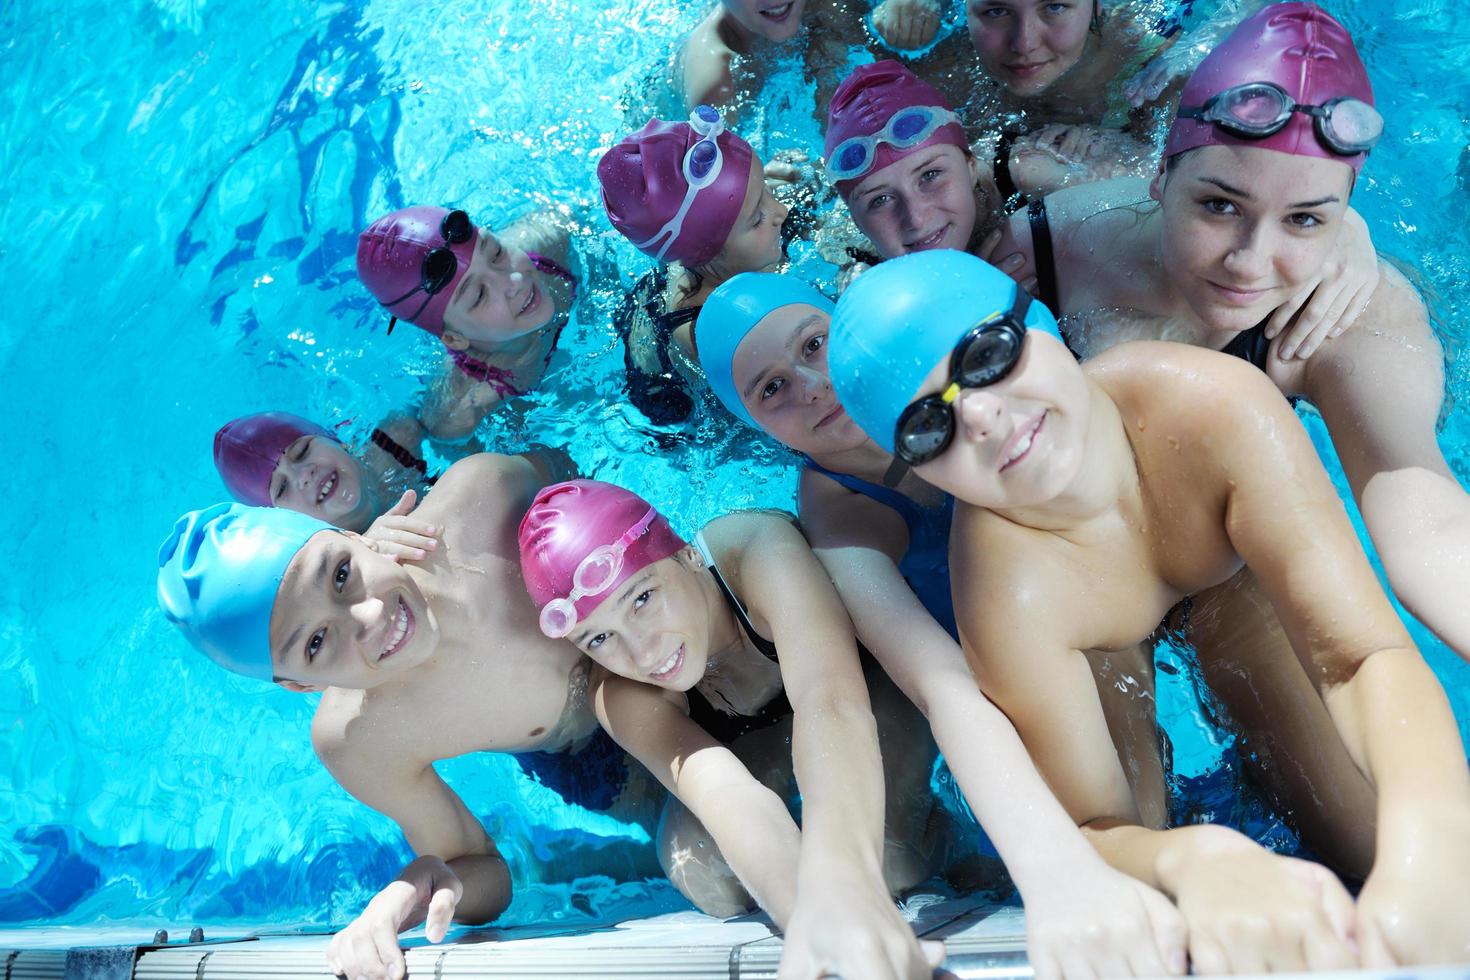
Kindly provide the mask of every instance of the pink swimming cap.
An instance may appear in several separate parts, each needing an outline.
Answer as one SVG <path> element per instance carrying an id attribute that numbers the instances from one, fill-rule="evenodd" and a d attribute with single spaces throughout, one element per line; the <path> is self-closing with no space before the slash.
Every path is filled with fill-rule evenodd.
<path id="1" fill-rule="evenodd" d="M 257 506 L 271 506 L 270 483 L 274 470 L 282 455 L 291 444 L 303 436 L 318 436 L 341 442 L 330 431 L 315 423 L 295 415 L 283 412 L 268 412 L 243 416 L 225 424 L 216 432 L 213 449 L 215 465 L 229 492 L 238 501 Z"/>
<path id="2" fill-rule="evenodd" d="M 1370 80 L 1347 30 L 1315 3 L 1287 2 L 1268 5 L 1245 20 L 1203 60 L 1186 84 L 1180 98 L 1180 106 L 1198 107 L 1227 88 L 1253 82 L 1269 82 L 1281 86 L 1298 104 L 1318 106 L 1336 98 L 1355 98 L 1371 105 L 1375 103 Z M 1339 160 L 1360 171 L 1367 154 L 1338 155 L 1318 140 L 1311 116 L 1296 111 L 1282 131 L 1258 140 L 1231 135 L 1210 122 L 1178 117 L 1170 130 L 1163 155 L 1165 159 L 1197 147 L 1211 145 L 1265 148 L 1289 154 Z"/>
<path id="3" fill-rule="evenodd" d="M 645 253 L 657 257 L 667 238 L 654 238 L 678 213 L 690 188 L 683 171 L 684 155 L 703 138 L 688 122 L 668 123 L 654 118 L 640 130 L 622 139 L 603 155 L 597 168 L 605 208 L 613 227 Z M 715 138 L 722 157 L 721 169 L 713 183 L 697 190 L 673 241 L 669 242 L 661 257 L 691 267 L 703 266 L 720 252 L 743 207 L 749 181 L 753 150 L 743 138 L 724 130 Z"/>
<path id="4" fill-rule="evenodd" d="M 579 479 L 545 487 L 537 494 L 519 526 L 518 536 L 522 573 L 529 593 L 538 610 L 554 599 L 567 597 L 573 592 L 573 576 L 580 563 L 597 548 L 615 543 L 647 515 L 652 506 L 631 491 L 603 482 Z M 644 532 L 625 547 L 620 568 L 608 586 L 595 594 L 579 597 L 575 603 L 578 620 L 590 615 L 618 586 L 650 564 L 673 555 L 688 545 L 659 513 Z"/>
<path id="5" fill-rule="evenodd" d="M 857 67 L 838 86 L 830 103 L 824 145 L 824 155 L 830 160 L 835 149 L 843 142 L 854 137 L 869 136 L 883 131 L 896 112 L 914 106 L 930 106 L 952 111 L 952 107 L 939 92 L 897 61 L 886 60 Z M 837 191 L 845 198 L 866 176 L 929 146 L 947 143 L 968 151 L 968 145 L 963 128 L 959 123 L 949 123 L 941 127 L 921 143 L 905 148 L 896 148 L 886 143 L 879 143 L 874 152 L 872 165 L 858 177 L 836 182 Z"/>
<path id="6" fill-rule="evenodd" d="M 439 337 L 444 330 L 444 312 L 456 286 L 469 267 L 478 237 L 477 228 L 466 241 L 449 244 L 440 227 L 449 209 L 435 206 L 414 206 L 391 213 L 376 220 L 360 235 L 356 259 L 359 278 L 390 313 Z M 449 246 L 457 260 L 457 269 L 449 283 L 427 300 L 421 286 L 423 258 L 431 249 Z"/>

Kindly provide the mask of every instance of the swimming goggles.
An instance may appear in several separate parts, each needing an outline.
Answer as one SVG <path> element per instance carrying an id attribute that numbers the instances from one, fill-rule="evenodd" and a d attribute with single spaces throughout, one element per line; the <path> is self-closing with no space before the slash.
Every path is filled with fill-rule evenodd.
<path id="1" fill-rule="evenodd" d="M 910 466 L 922 465 L 940 456 L 951 444 L 956 426 L 953 404 L 962 390 L 985 387 L 1001 381 L 1013 371 L 1022 353 L 1026 330 L 1024 322 L 1032 297 L 1018 285 L 1012 307 L 1007 312 L 991 314 L 966 332 L 953 349 L 949 366 L 950 380 L 942 393 L 925 396 L 908 405 L 896 421 L 894 445 L 897 458 Z"/>
<path id="2" fill-rule="evenodd" d="M 702 137 L 686 151 L 682 163 L 682 174 L 687 186 L 685 195 L 675 215 L 646 241 L 633 244 L 640 250 L 646 250 L 666 234 L 667 238 L 654 256 L 656 261 L 662 261 L 669 248 L 681 236 L 683 223 L 699 191 L 713 183 L 718 177 L 723 167 L 723 155 L 717 141 L 724 128 L 723 120 L 717 111 L 709 105 L 701 104 L 690 113 L 689 122 L 691 129 Z"/>
<path id="3" fill-rule="evenodd" d="M 892 115 L 882 130 L 870 135 L 852 137 L 838 144 L 829 156 L 826 165 L 827 174 L 835 181 L 853 179 L 865 174 L 872 168 L 879 143 L 886 143 L 898 149 L 906 149 L 924 142 L 943 126 L 961 121 L 951 110 L 938 106 L 911 106 L 899 110 Z"/>
<path id="4" fill-rule="evenodd" d="M 423 311 L 433 297 L 454 281 L 459 261 L 450 246 L 468 241 L 474 233 L 474 225 L 465 211 L 457 209 L 448 212 L 440 222 L 440 232 L 447 245 L 433 248 L 425 253 L 421 261 L 419 284 L 398 298 L 382 304 L 390 309 L 420 291 L 425 293 L 424 300 L 413 313 L 403 318 L 411 322 Z M 392 315 L 387 332 L 391 333 L 399 317 Z"/>
<path id="5" fill-rule="evenodd" d="M 1312 116 L 1316 135 L 1320 142 L 1335 154 L 1348 156 L 1366 153 L 1376 145 L 1384 132 L 1384 119 L 1374 107 L 1357 98 L 1336 98 L 1317 106 L 1299 104 L 1280 86 L 1267 82 L 1253 82 L 1226 88 L 1198 107 L 1181 107 L 1177 115 L 1213 124 L 1231 135 L 1247 139 L 1260 139 L 1276 134 L 1286 127 L 1293 113 L 1300 112 Z"/>
<path id="6" fill-rule="evenodd" d="M 552 638 L 564 638 L 575 628 L 579 618 L 575 604 L 581 598 L 598 595 L 611 587 L 622 569 L 626 550 L 647 531 L 657 514 L 651 506 L 646 514 L 613 543 L 596 548 L 579 563 L 572 577 L 573 589 L 568 596 L 551 600 L 540 611 L 539 626 L 545 635 Z"/>

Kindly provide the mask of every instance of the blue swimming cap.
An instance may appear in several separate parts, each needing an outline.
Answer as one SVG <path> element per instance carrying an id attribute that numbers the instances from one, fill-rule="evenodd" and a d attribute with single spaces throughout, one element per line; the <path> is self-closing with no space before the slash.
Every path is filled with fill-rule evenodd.
<path id="1" fill-rule="evenodd" d="M 243 675 L 269 681 L 274 677 L 268 637 L 270 620 L 277 589 L 292 558 L 314 533 L 336 529 L 324 522 L 288 509 L 222 503 L 181 516 L 159 552 L 158 601 L 168 619 L 179 626 L 192 643 L 220 666 Z"/>
<path id="2" fill-rule="evenodd" d="M 714 290 L 701 308 L 695 328 L 695 337 L 699 360 L 714 393 L 729 411 L 753 427 L 760 428 L 746 410 L 733 380 L 732 365 L 737 348 L 757 323 L 771 313 L 785 306 L 796 304 L 809 305 L 831 315 L 833 302 L 814 287 L 795 277 L 761 272 L 748 272 L 736 275 Z"/>
<path id="3" fill-rule="evenodd" d="M 827 353 L 831 378 L 838 401 L 863 430 L 888 453 L 894 452 L 895 425 L 926 375 L 950 356 L 954 346 L 973 325 L 1009 310 L 1019 286 L 1009 277 L 978 257 L 956 250 L 926 250 L 887 260 L 858 276 L 837 301 Z M 1052 313 L 1040 302 L 1030 303 L 1025 325 L 1062 339 Z"/>

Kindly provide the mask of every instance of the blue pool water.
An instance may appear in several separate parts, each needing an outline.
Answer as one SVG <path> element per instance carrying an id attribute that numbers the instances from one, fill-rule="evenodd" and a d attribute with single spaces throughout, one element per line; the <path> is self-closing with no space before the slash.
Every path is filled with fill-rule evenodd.
<path id="1" fill-rule="evenodd" d="M 410 329 L 386 338 L 384 318 L 352 276 L 356 233 L 372 216 L 411 202 L 453 203 L 498 226 L 535 205 L 566 203 L 589 229 L 583 258 L 594 275 L 625 285 L 649 266 L 609 229 L 595 204 L 595 157 L 625 128 L 624 101 L 699 14 L 688 5 L 648 0 L 546 0 L 533 4 L 390 0 L 350 5 L 284 0 L 269 5 L 181 0 L 72 3 L 62 19 L 25 0 L 0 11 L 0 63 L 5 67 L 0 149 L 7 192 L 0 200 L 5 308 L 0 334 L 11 473 L 17 477 L 0 603 L 0 922 L 238 920 L 343 923 L 407 856 L 394 825 L 346 797 L 313 757 L 306 738 L 313 701 L 221 672 L 191 652 L 154 608 L 154 552 L 178 513 L 224 495 L 207 454 L 212 433 L 224 419 L 274 407 L 343 423 L 354 436 L 413 394 L 437 357 L 433 341 Z M 1359 41 L 1391 128 L 1355 196 L 1381 250 L 1416 265 L 1437 297 L 1452 365 L 1444 443 L 1462 481 L 1470 479 L 1466 365 L 1459 356 L 1470 298 L 1465 210 L 1470 204 L 1470 32 L 1448 2 L 1359 1 L 1334 5 Z M 728 508 L 790 504 L 795 481 L 788 456 L 708 415 L 670 443 L 619 400 L 622 354 L 607 321 L 615 289 L 584 302 L 541 391 L 488 430 L 487 445 L 514 451 L 532 438 L 568 443 L 585 472 L 640 488 L 688 531 Z M 509 920 L 679 907 L 671 888 L 638 882 L 638 830 L 565 806 L 506 759 L 482 755 L 440 767 L 511 856 L 520 887 Z M 782 78 L 745 132 L 766 149 L 816 146 L 808 91 L 793 72 Z M 1179 753 L 1186 774 L 1209 770 L 1219 749 L 1180 689 L 1166 702 Z M 538 864 L 595 843 L 606 848 L 608 877 L 557 887 L 535 884 Z M 1419 633 L 1466 729 L 1470 716 L 1470 669 Z"/>

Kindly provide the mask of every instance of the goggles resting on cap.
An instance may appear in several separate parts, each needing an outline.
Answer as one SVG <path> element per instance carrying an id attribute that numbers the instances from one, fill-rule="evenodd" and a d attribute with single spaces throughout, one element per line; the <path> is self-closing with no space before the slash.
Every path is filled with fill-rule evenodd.
<path id="1" fill-rule="evenodd" d="M 682 174 L 687 186 L 685 196 L 673 217 L 648 239 L 633 245 L 640 250 L 646 250 L 664 236 L 668 236 L 654 256 L 656 261 L 662 261 L 668 250 L 681 234 L 684 221 L 699 191 L 714 183 L 723 168 L 723 155 L 718 143 L 718 136 L 725 131 L 723 119 L 715 109 L 708 105 L 701 104 L 692 111 L 689 118 L 689 126 L 702 137 L 686 151 L 682 163 Z"/>
<path id="2" fill-rule="evenodd" d="M 1357 98 L 1334 98 L 1320 105 L 1299 105 L 1281 86 L 1268 82 L 1251 82 L 1227 88 L 1213 96 L 1201 106 L 1181 106 L 1178 116 L 1213 124 L 1228 134 L 1245 139 L 1263 139 L 1284 130 L 1294 112 L 1311 116 L 1318 140 L 1333 153 L 1344 156 L 1368 153 L 1376 144 L 1384 132 L 1384 119 L 1373 106 Z"/>
<path id="3" fill-rule="evenodd" d="M 573 574 L 572 581 L 573 589 L 568 596 L 551 600 L 540 611 L 539 624 L 543 633 L 550 638 L 565 638 L 575 627 L 579 619 L 575 603 L 582 598 L 597 595 L 610 588 L 622 569 L 626 550 L 646 532 L 658 513 L 651 506 L 645 515 L 614 542 L 594 549 L 578 565 Z"/>
<path id="4" fill-rule="evenodd" d="M 464 210 L 456 209 L 448 212 L 440 222 L 440 232 L 447 245 L 427 250 L 422 259 L 420 283 L 401 296 L 382 305 L 390 309 L 422 290 L 425 295 L 423 301 L 413 313 L 404 317 L 411 322 L 420 314 L 434 296 L 443 290 L 454 280 L 458 266 L 458 259 L 450 246 L 468 241 L 474 232 L 473 224 Z M 397 315 L 391 315 L 387 333 L 391 333 L 399 318 Z"/>
<path id="5" fill-rule="evenodd" d="M 835 181 L 852 180 L 865 174 L 872 168 L 878 145 L 884 143 L 899 149 L 905 149 L 918 145 L 928 139 L 939 129 L 951 123 L 959 123 L 958 117 L 949 109 L 939 106 L 909 106 L 895 112 L 880 132 L 863 136 L 854 136 L 838 144 L 829 155 L 826 165 L 827 174 Z"/>

